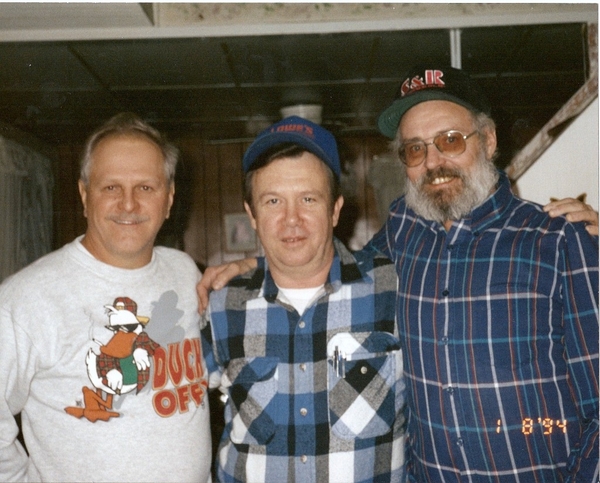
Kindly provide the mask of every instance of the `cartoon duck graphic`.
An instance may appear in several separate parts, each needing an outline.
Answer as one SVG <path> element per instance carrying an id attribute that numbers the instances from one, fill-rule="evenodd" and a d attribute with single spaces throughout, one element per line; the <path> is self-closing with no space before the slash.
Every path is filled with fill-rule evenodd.
<path id="1" fill-rule="evenodd" d="M 83 407 L 78 406 L 64 408 L 67 413 L 78 418 L 84 417 L 93 423 L 99 420 L 107 421 L 113 417 L 118 417 L 119 413 L 112 410 L 113 396 L 126 394 L 135 390 L 137 394 L 148 383 L 150 370 L 150 358 L 160 345 L 151 339 L 144 330 L 149 321 L 149 317 L 137 316 L 137 303 L 128 297 L 117 297 L 111 305 L 104 305 L 110 321 L 106 328 L 114 334 L 107 344 L 103 345 L 96 341 L 100 346 L 98 354 L 92 348 L 87 352 L 86 363 L 88 376 L 94 388 L 83 387 Z"/>

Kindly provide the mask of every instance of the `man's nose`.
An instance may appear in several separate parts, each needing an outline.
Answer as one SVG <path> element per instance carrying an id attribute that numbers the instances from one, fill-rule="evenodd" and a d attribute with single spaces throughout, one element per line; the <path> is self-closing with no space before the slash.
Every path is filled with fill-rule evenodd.
<path id="1" fill-rule="evenodd" d="M 435 144 L 432 142 L 425 145 L 426 146 L 425 158 L 423 162 L 425 167 L 429 170 L 434 168 L 438 166 L 444 162 L 444 158 Z"/>
<path id="2" fill-rule="evenodd" d="M 137 201 L 133 190 L 124 189 L 120 200 L 120 204 L 123 210 L 128 211 L 133 211 L 137 205 Z"/>
<path id="3" fill-rule="evenodd" d="M 291 225 L 296 225 L 298 224 L 300 219 L 299 212 L 299 208 L 296 203 L 289 203 L 287 207 L 286 208 L 286 224 Z"/>

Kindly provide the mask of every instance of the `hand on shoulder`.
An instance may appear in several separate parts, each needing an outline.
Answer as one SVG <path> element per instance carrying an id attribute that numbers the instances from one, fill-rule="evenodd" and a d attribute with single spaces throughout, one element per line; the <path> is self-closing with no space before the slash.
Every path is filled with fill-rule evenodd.
<path id="1" fill-rule="evenodd" d="M 222 288 L 233 278 L 256 268 L 257 263 L 255 258 L 247 258 L 212 267 L 207 267 L 203 274 L 201 279 L 196 288 L 199 306 L 198 310 L 200 314 L 204 313 L 208 306 L 209 300 L 209 295 L 212 290 L 218 290 Z"/>
<path id="2" fill-rule="evenodd" d="M 573 198 L 566 198 L 559 200 L 553 201 L 544 206 L 543 208 L 550 216 L 554 217 L 564 215 L 569 222 L 582 222 L 586 223 L 586 230 L 592 235 L 598 236 L 599 232 L 599 217 L 598 212 L 593 209 L 590 205 Z"/>

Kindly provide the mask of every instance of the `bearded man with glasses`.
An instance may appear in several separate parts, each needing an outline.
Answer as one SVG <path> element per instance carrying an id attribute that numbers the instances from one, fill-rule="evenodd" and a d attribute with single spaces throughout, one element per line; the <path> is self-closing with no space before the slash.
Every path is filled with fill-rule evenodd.
<path id="1" fill-rule="evenodd" d="M 495 169 L 496 132 L 488 101 L 474 81 L 462 70 L 421 65 L 408 73 L 397 98 L 379 118 L 379 129 L 394 141 L 392 146 L 407 169 L 406 195 L 392 204 L 387 222 L 369 245 L 394 260 L 399 280 L 396 310 L 403 347 L 409 409 L 407 469 L 409 481 L 482 482 L 548 481 L 590 482 L 598 480 L 598 238 L 588 234 L 582 224 L 568 222 L 564 217 L 552 218 L 538 205 L 521 200 L 512 193 L 507 175 Z"/>

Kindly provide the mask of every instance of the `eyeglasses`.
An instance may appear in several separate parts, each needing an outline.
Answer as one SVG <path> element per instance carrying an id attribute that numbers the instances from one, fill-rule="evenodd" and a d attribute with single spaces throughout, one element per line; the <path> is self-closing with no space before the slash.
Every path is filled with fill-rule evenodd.
<path id="1" fill-rule="evenodd" d="M 402 144 L 398 150 L 398 154 L 401 161 L 408 167 L 415 167 L 421 164 L 427 155 L 427 146 L 435 145 L 439 152 L 446 156 L 453 157 L 460 155 L 466 150 L 466 140 L 478 132 L 477 130 L 467 135 L 463 135 L 460 131 L 455 130 L 451 130 L 439 134 L 434 137 L 432 142 L 427 143 L 422 140 L 415 141 L 411 141 Z"/>

